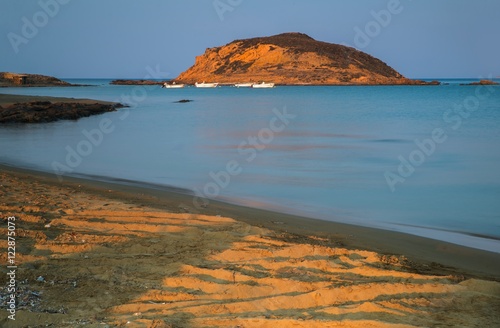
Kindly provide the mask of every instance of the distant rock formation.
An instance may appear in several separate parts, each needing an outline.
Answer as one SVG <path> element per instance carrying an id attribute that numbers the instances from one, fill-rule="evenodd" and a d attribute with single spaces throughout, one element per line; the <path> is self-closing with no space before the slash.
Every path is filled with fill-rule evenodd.
<path id="1" fill-rule="evenodd" d="M 473 85 L 471 86 L 478 85 L 499 85 L 499 83 L 495 82 L 495 81 L 483 79 L 478 82 L 474 82 L 465 84 L 459 84 L 462 85 Z"/>
<path id="2" fill-rule="evenodd" d="M 224 46 L 207 49 L 203 55 L 197 57 L 194 65 L 176 78 L 174 82 L 192 84 L 203 81 L 210 82 L 228 83 L 247 82 L 258 82 L 262 81 L 285 85 L 355 85 L 404 84 L 427 85 L 427 82 L 412 80 L 406 78 L 382 61 L 367 54 L 350 47 L 318 41 L 304 34 L 298 33 L 283 33 L 275 36 L 236 40 Z"/>
<path id="3" fill-rule="evenodd" d="M 125 79 L 118 79 L 110 82 L 110 84 L 115 85 L 163 85 L 164 82 L 162 82 L 154 80 L 145 80 Z"/>
<path id="4" fill-rule="evenodd" d="M 54 77 L 36 74 L 24 74 L 5 72 L 0 72 L 0 87 L 35 87 L 58 86 L 73 86 L 73 84 L 63 81 Z"/>

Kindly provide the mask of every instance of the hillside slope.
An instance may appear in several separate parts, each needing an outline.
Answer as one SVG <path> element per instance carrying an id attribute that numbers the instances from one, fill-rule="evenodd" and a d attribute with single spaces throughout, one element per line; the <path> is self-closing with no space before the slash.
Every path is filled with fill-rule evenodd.
<path id="1" fill-rule="evenodd" d="M 258 82 L 262 81 L 293 85 L 300 84 L 326 85 L 331 84 L 421 84 L 421 81 L 414 81 L 406 78 L 382 61 L 356 49 L 345 46 L 318 41 L 304 34 L 298 33 L 283 33 L 275 36 L 236 40 L 226 45 L 207 49 L 203 55 L 197 57 L 194 65 L 174 79 L 179 83 L 212 82 L 226 83 L 247 82 Z"/>

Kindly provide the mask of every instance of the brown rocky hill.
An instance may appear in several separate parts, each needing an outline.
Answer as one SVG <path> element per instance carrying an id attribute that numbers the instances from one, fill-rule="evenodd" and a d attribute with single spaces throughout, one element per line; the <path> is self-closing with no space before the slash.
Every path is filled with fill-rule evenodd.
<path id="1" fill-rule="evenodd" d="M 310 84 L 315 85 L 376 84 L 425 84 L 420 81 L 414 81 L 406 78 L 382 61 L 367 54 L 350 47 L 318 41 L 304 34 L 298 33 L 283 33 L 275 36 L 236 40 L 224 46 L 207 49 L 203 55 L 197 57 L 194 65 L 174 79 L 178 83 L 213 82 L 226 83 L 249 82 L 273 82 L 279 84 L 293 85 Z"/>

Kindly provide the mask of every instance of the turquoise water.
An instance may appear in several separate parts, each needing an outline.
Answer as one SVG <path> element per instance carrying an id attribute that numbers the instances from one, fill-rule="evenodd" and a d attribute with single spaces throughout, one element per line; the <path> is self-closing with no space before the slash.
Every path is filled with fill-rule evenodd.
<path id="1" fill-rule="evenodd" d="M 148 182 L 194 190 L 196 194 L 236 203 L 294 213 L 325 219 L 407 232 L 500 252 L 500 127 L 500 86 L 460 86 L 461 80 L 447 80 L 449 85 L 427 87 L 409 86 L 337 87 L 277 87 L 273 89 L 251 89 L 224 87 L 213 89 L 162 89 L 156 86 L 109 86 L 107 80 L 73 80 L 94 86 L 74 88 L 3 88 L 0 93 L 24 94 L 89 98 L 130 103 L 133 107 L 72 122 L 65 121 L 41 125 L 2 126 L 0 130 L 0 162 L 40 169 L 60 174 L 87 174 Z M 194 100 L 188 103 L 174 103 L 182 99 Z"/>

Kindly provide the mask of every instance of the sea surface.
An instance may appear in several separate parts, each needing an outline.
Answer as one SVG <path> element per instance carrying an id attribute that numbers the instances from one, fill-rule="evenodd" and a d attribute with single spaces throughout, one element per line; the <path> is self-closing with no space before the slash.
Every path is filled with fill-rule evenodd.
<path id="1" fill-rule="evenodd" d="M 405 232 L 500 253 L 500 86 L 462 86 L 472 79 L 457 80 L 442 80 L 447 85 L 435 86 L 352 86 L 278 87 L 271 89 L 220 87 L 213 89 L 162 89 L 158 86 L 111 86 L 108 80 L 67 80 L 89 85 L 85 87 L 1 88 L 0 93 L 88 98 L 127 103 L 131 106 L 115 112 L 78 120 L 32 125 L 31 124 L 0 126 L 0 162 L 52 172 L 63 177 L 72 174 L 124 179 L 193 190 L 194 194 L 229 202 L 329 220 Z M 201 204 L 200 199 L 193 197 L 194 204 Z M 186 103 L 177 103 L 183 99 L 193 100 Z"/>

